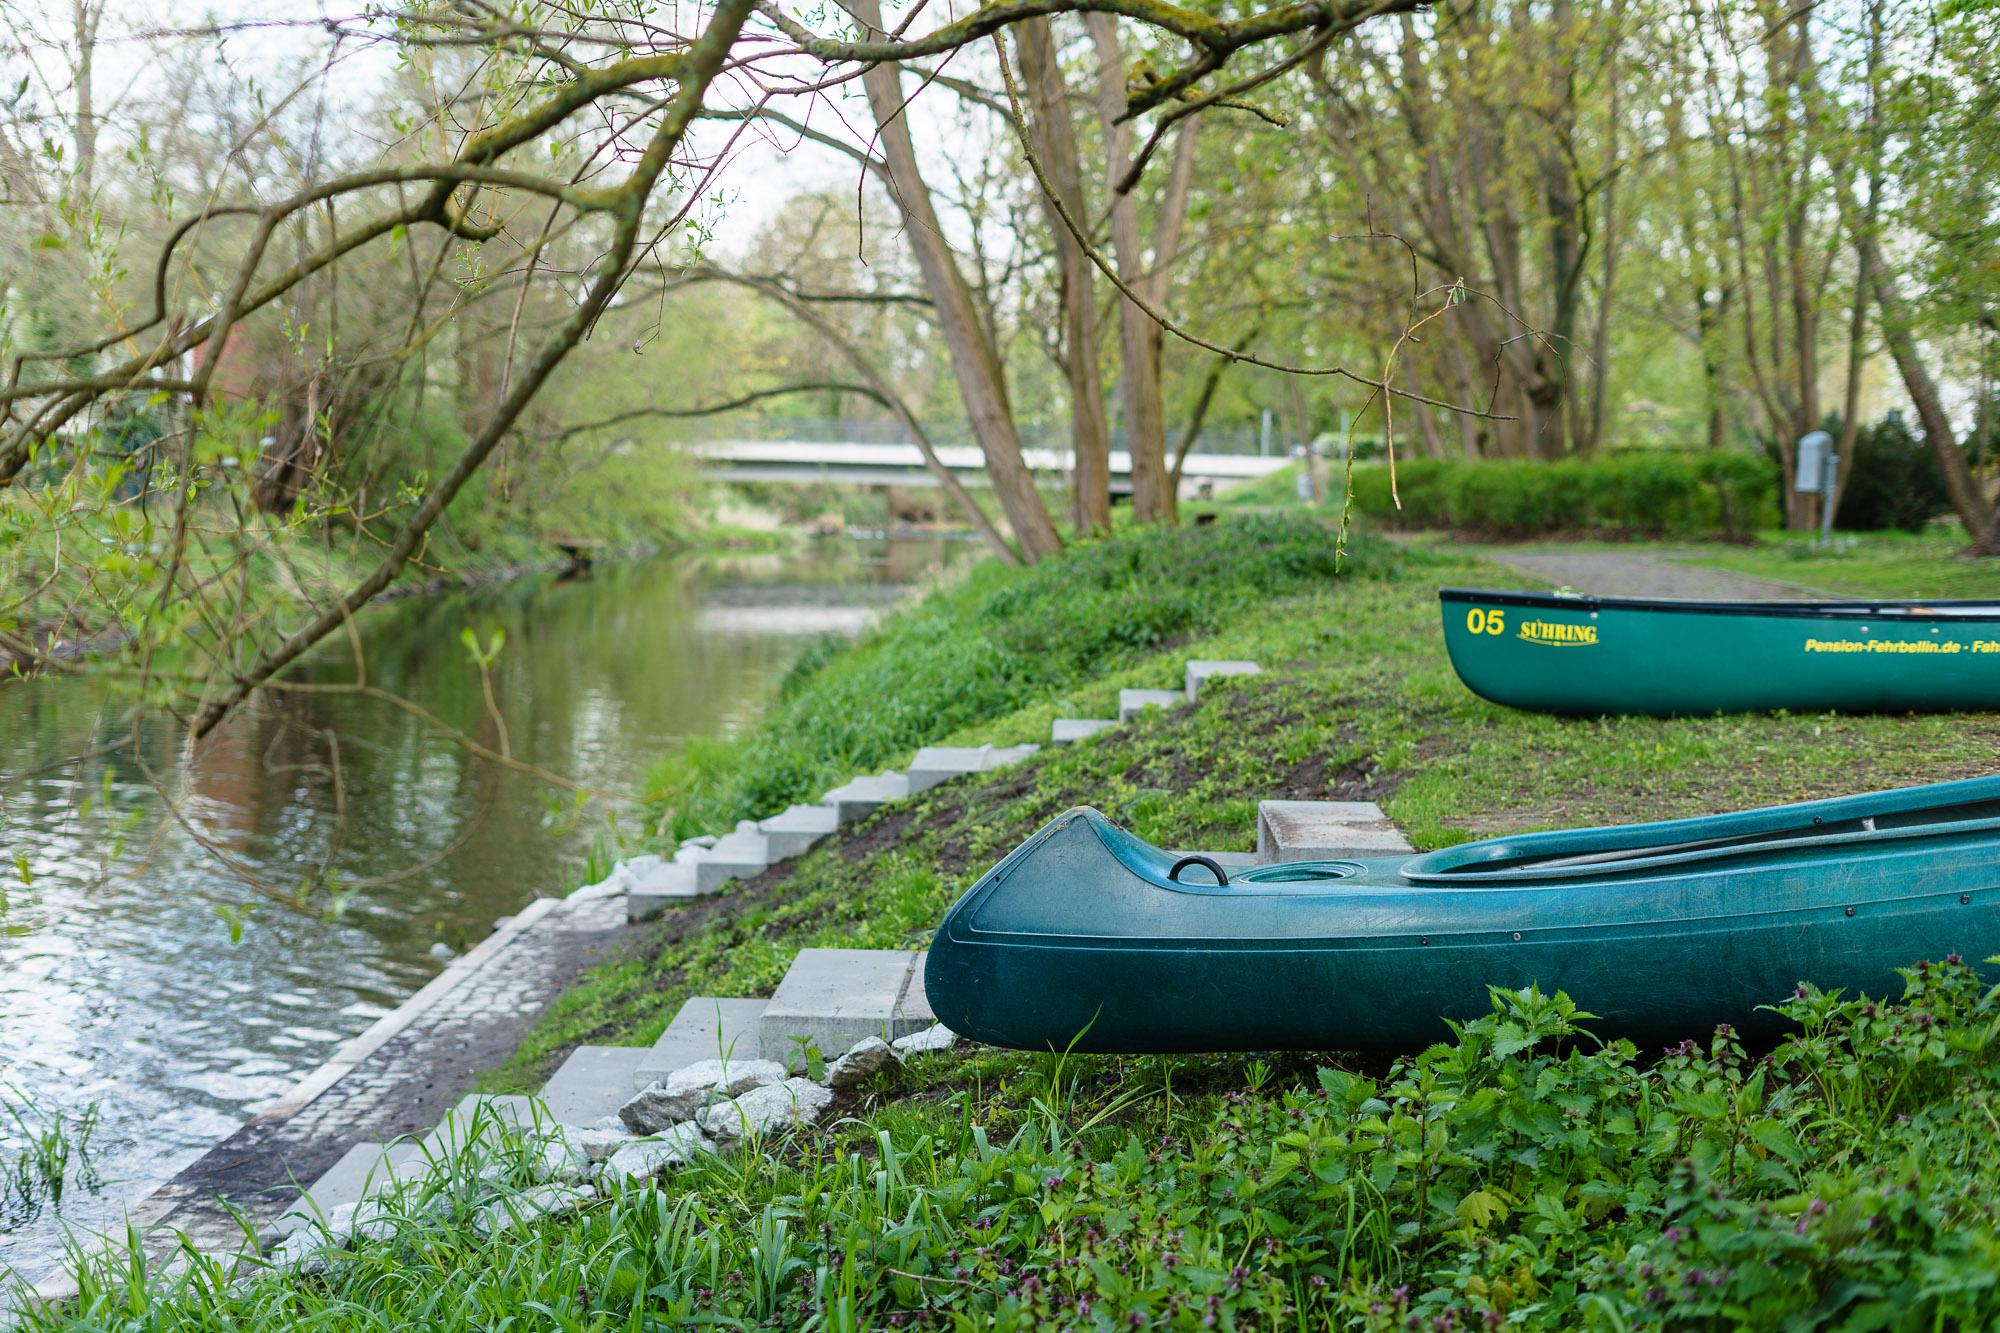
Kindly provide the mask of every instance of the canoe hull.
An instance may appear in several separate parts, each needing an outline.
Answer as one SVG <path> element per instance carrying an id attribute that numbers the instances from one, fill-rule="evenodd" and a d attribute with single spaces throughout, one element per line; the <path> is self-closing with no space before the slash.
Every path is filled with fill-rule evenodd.
<path id="1" fill-rule="evenodd" d="M 1901 995 L 1900 967 L 1954 953 L 1977 961 L 2000 953 L 2000 832 L 1909 838 L 1827 859 L 1824 849 L 1764 852 L 1697 866 L 1533 884 L 1417 882 L 1404 873 L 1428 858 L 1266 867 L 1224 889 L 1167 884 L 1166 859 L 1088 809 L 1057 819 L 970 889 L 941 924 L 927 957 L 926 990 L 931 1007 L 954 1032 L 1004 1048 L 1124 1053 L 1253 1050 L 1413 1050 L 1450 1037 L 1448 1024 L 1491 1012 L 1490 987 L 1559 989 L 1592 1014 L 1591 1031 L 1657 1045 L 1706 1036 L 1725 1022 L 1752 1036 L 1776 1030 L 1772 1006 L 1801 982 L 1879 996 Z M 1478 863 L 1477 846 L 1450 849 L 1458 866 Z"/>
<path id="2" fill-rule="evenodd" d="M 1766 710 L 1888 712 L 2000 708 L 2000 603 L 1721 603 L 1645 601 L 1444 588 L 1440 593 L 1446 649 L 1461 680 L 1478 695 L 1503 705 L 1558 714 L 1698 715 Z"/>

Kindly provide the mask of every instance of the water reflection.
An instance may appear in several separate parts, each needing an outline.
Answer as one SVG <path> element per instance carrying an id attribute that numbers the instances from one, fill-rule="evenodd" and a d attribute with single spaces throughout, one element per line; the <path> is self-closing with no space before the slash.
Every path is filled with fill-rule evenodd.
<path id="1" fill-rule="evenodd" d="M 101 1102 L 100 1166 L 111 1186 L 65 1199 L 63 1215 L 82 1226 L 100 1225 L 240 1122 L 247 1106 L 276 1095 L 436 972 L 431 945 L 473 943 L 538 894 L 574 887 L 593 826 L 551 817 L 560 792 L 455 745 L 414 713 L 352 693 L 279 693 L 230 723 L 192 766 L 182 766 L 177 732 L 154 725 L 135 744 L 102 753 L 130 732 L 114 704 L 82 681 L 40 681 L 0 691 L 0 1046 L 0 1098 L 74 1107 Z M 683 737 L 731 733 L 753 719 L 780 674 L 819 634 L 856 631 L 914 580 L 973 549 L 953 543 L 832 543 L 804 557 L 601 567 L 586 580 L 538 580 L 402 604 L 370 615 L 363 635 L 368 683 L 406 699 L 483 746 L 603 790 L 640 791 L 647 768 Z M 0 1236 L 0 1264 L 33 1279 L 53 1258 L 57 1219 L 47 1213 Z M 329 873 L 348 897 L 339 917 L 293 910 L 276 900 Z M 354 681 L 351 651 L 343 643 L 311 661 L 296 678 L 322 687 Z M 493 708 L 460 634 L 506 641 L 491 673 Z"/>

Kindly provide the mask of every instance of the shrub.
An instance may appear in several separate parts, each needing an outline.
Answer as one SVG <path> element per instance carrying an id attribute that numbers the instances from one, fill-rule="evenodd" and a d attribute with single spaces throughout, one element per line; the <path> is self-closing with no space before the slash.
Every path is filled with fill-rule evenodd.
<path id="1" fill-rule="evenodd" d="M 1602 532 L 1747 537 L 1775 518 L 1776 488 L 1762 459 L 1734 453 L 1691 454 L 1638 452 L 1546 463 L 1415 459 L 1398 465 L 1395 477 L 1401 508 L 1392 499 L 1387 465 L 1357 465 L 1353 472 L 1354 503 L 1359 512 L 1403 526 L 1448 528 L 1486 536 L 1513 538 Z"/>
<path id="2" fill-rule="evenodd" d="M 1850 470 L 1834 523 L 1841 530 L 1866 531 L 1897 529 L 1914 532 L 1922 530 L 1932 518 L 1950 511 L 1950 502 L 1940 470 L 1923 436 L 1912 432 L 1900 415 L 1895 413 L 1857 431 Z M 1836 421 L 1828 429 L 1837 432 L 1840 427 Z"/>

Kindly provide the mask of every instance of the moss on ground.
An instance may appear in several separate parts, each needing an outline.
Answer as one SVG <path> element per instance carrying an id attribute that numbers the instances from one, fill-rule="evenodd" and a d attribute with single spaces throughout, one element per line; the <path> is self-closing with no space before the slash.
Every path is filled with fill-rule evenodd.
<path id="1" fill-rule="evenodd" d="M 1264 599 L 1209 635 L 1163 644 L 1084 685 L 1048 688 L 1040 699 L 986 720 L 938 729 L 924 739 L 950 745 L 1045 740 L 1055 716 L 1113 716 L 1120 686 L 1177 686 L 1186 657 L 1250 658 L 1266 665 L 1264 675 L 1213 682 L 1197 706 L 1148 711 L 1140 720 L 993 775 L 951 782 L 848 827 L 813 852 L 652 923 L 553 1005 L 491 1087 L 533 1087 L 574 1045 L 649 1043 L 690 994 L 769 995 L 799 947 L 921 947 L 949 904 L 991 864 L 1067 806 L 1093 804 L 1156 845 L 1213 850 L 1250 850 L 1257 801 L 1271 797 L 1378 800 L 1423 849 L 1514 830 L 1668 818 L 1993 772 L 2000 715 L 1752 715 L 1701 719 L 1557 718 L 1502 708 L 1471 696 L 1452 672 L 1438 631 L 1436 586 L 1519 579 L 1451 552 L 1400 560 L 1387 578 L 1328 580 L 1311 592 Z"/>

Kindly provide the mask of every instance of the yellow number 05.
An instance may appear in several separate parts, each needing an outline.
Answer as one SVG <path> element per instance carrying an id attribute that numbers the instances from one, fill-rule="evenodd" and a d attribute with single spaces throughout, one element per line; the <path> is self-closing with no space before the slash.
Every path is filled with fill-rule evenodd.
<path id="1" fill-rule="evenodd" d="M 1468 631 L 1475 634 L 1482 633 L 1497 635 L 1503 634 L 1505 630 L 1504 611 L 1500 610 L 1486 611 L 1479 608 L 1473 608 L 1468 613 L 1466 623 Z"/>

